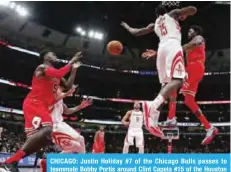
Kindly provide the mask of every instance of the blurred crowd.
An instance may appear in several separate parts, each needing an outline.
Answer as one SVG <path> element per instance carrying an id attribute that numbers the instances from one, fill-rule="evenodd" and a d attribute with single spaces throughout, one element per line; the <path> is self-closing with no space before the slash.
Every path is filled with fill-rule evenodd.
<path id="1" fill-rule="evenodd" d="M 175 153 L 230 153 L 230 135 L 221 135 L 217 136 L 211 144 L 207 146 L 203 146 L 200 144 L 204 137 L 204 135 L 192 135 L 186 134 L 188 135 L 180 135 L 180 140 L 172 140 L 172 152 Z M 13 153 L 17 151 L 21 147 L 24 142 L 26 138 L 21 125 L 19 128 L 19 125 L 13 129 L 11 124 L 11 128 L 7 128 L 5 124 L 5 128 L 0 128 L 1 137 L 0 138 L 0 152 L 5 153 Z M 105 135 L 106 149 L 106 153 L 121 153 L 122 151 L 125 135 L 127 133 L 107 133 L 106 131 Z M 167 153 L 167 146 L 168 140 L 160 140 L 160 139 L 150 135 L 145 135 L 145 153 Z M 83 131 L 81 134 L 85 137 L 87 152 L 91 152 L 94 137 L 94 133 L 87 133 Z M 59 148 L 54 145 L 49 145 L 45 150 L 45 152 L 60 152 Z M 130 146 L 130 153 L 134 153 L 139 152 L 135 146 Z"/>

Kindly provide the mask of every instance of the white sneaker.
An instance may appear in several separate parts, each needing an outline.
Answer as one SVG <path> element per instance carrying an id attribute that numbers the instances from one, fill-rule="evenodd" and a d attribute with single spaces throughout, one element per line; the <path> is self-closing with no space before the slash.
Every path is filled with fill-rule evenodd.
<path id="1" fill-rule="evenodd" d="M 211 127 L 211 128 L 207 130 L 206 137 L 204 139 L 201 144 L 203 145 L 207 145 L 211 143 L 213 139 L 219 132 L 219 130 L 215 127 Z"/>
<path id="2" fill-rule="evenodd" d="M 144 102 L 143 103 L 144 119 L 146 121 L 144 121 L 146 129 L 152 134 L 157 137 L 163 137 L 164 134 L 163 133 L 159 127 L 158 126 L 158 121 L 160 112 L 156 110 L 152 107 L 152 102 L 148 102 L 146 101 Z"/>
<path id="3" fill-rule="evenodd" d="M 164 121 L 162 124 L 163 127 L 176 127 L 177 125 L 177 120 L 176 119 L 178 118 L 175 117 L 171 119 L 167 119 L 167 121 Z"/>

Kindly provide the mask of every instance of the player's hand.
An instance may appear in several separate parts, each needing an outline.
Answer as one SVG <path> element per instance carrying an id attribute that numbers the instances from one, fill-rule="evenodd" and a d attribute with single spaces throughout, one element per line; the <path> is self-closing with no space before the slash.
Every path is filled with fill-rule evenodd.
<path id="1" fill-rule="evenodd" d="M 128 122 L 123 122 L 124 126 L 128 127 L 130 123 Z"/>
<path id="2" fill-rule="evenodd" d="M 151 49 L 147 49 L 146 52 L 142 53 L 142 57 L 146 59 L 148 59 L 157 55 L 157 52 L 156 51 Z"/>
<path id="3" fill-rule="evenodd" d="M 63 92 L 60 98 L 60 99 L 64 99 L 64 98 L 73 96 L 73 94 L 76 90 L 78 86 L 79 85 L 74 85 L 71 89 L 64 93 Z"/>
<path id="4" fill-rule="evenodd" d="M 75 85 L 73 86 L 72 87 L 72 88 L 66 92 L 67 97 L 69 97 L 73 96 L 73 94 L 76 90 L 78 86 L 79 85 Z"/>
<path id="5" fill-rule="evenodd" d="M 72 64 L 77 62 L 83 57 L 82 52 L 77 52 L 73 57 L 70 62 Z"/>
<path id="6" fill-rule="evenodd" d="M 130 28 L 128 24 L 122 21 L 120 25 L 124 27 L 125 29 L 129 29 Z"/>
<path id="7" fill-rule="evenodd" d="M 81 68 L 82 63 L 81 62 L 77 62 L 75 63 L 71 66 L 75 69 L 79 68 L 80 66 Z"/>
<path id="8" fill-rule="evenodd" d="M 182 21 L 186 20 L 187 18 L 187 16 L 185 15 L 181 15 L 180 17 L 179 15 L 179 20 Z"/>
<path id="9" fill-rule="evenodd" d="M 82 109 L 83 109 L 87 107 L 92 105 L 93 104 L 93 100 L 91 99 L 85 99 L 81 102 L 80 107 Z"/>

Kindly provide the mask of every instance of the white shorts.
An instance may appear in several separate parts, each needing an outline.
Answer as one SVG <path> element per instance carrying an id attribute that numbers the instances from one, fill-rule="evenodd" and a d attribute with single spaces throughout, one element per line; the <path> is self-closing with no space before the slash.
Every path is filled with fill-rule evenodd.
<path id="1" fill-rule="evenodd" d="M 125 139 L 124 144 L 130 145 L 134 145 L 134 137 L 136 140 L 136 147 L 142 146 L 144 145 L 144 141 L 143 130 L 141 129 L 130 129 L 132 128 L 128 129 L 128 132 Z"/>
<path id="2" fill-rule="evenodd" d="M 183 50 L 179 40 L 175 39 L 169 39 L 162 43 L 160 43 L 157 54 L 157 67 L 159 79 L 160 83 L 162 84 L 170 82 L 172 78 L 175 78 L 184 79 L 186 74 L 185 69 L 184 61 L 183 56 Z"/>
<path id="3" fill-rule="evenodd" d="M 57 145 L 63 150 L 69 150 L 71 147 L 70 141 L 79 141 L 80 136 L 81 137 L 79 133 L 76 131 L 70 126 L 66 123 L 64 122 L 60 122 L 56 124 L 53 124 L 53 132 L 52 134 L 53 142 Z"/>

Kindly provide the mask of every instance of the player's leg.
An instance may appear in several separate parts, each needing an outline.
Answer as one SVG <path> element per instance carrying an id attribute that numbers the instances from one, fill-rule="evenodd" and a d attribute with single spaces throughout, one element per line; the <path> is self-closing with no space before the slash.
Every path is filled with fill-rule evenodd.
<path id="1" fill-rule="evenodd" d="M 4 164 L 8 164 L 17 163 L 23 158 L 29 155 L 38 151 L 42 148 L 51 143 L 52 122 L 48 111 L 44 110 L 45 109 L 41 106 L 35 110 L 32 108 L 36 108 L 34 107 L 29 107 L 29 109 L 24 107 L 25 124 L 26 128 L 26 133 L 28 137 L 22 148 L 18 150 L 15 154 L 5 161 Z M 30 115 L 35 113 L 36 111 L 36 114 L 41 114 L 40 116 Z M 39 127 L 42 125 L 42 128 Z"/>
<path id="2" fill-rule="evenodd" d="M 40 159 L 39 164 L 40 168 L 40 172 L 46 172 L 46 159 Z"/>
<path id="3" fill-rule="evenodd" d="M 123 153 L 125 154 L 129 152 L 129 147 L 134 144 L 134 133 L 130 130 L 132 129 L 128 129 L 128 132 L 125 138 L 124 142 Z"/>
<path id="4" fill-rule="evenodd" d="M 200 121 L 203 125 L 207 132 L 205 139 L 202 142 L 203 145 L 207 145 L 207 144 L 211 143 L 212 139 L 218 134 L 218 129 L 212 126 L 208 120 L 207 119 L 202 112 L 200 108 L 197 104 L 195 100 L 195 99 L 194 95 L 189 93 L 185 93 L 185 104 L 194 114 Z"/>
<path id="5" fill-rule="evenodd" d="M 200 121 L 203 125 L 207 132 L 205 139 L 202 142 L 203 145 L 205 145 L 209 144 L 212 140 L 214 136 L 218 134 L 218 129 L 212 126 L 205 116 L 202 112 L 200 108 L 197 103 L 196 104 L 195 97 L 197 92 L 198 86 L 200 82 L 203 78 L 204 74 L 204 65 L 198 62 L 199 63 L 193 63 L 189 65 L 188 65 L 187 69 L 188 75 L 187 79 L 184 84 L 180 92 L 184 94 L 185 98 L 185 104 L 195 115 Z"/>
<path id="6" fill-rule="evenodd" d="M 176 101 L 177 97 L 177 90 L 174 90 L 174 91 L 171 95 L 169 99 L 169 111 L 167 121 L 166 120 L 163 124 L 163 126 L 174 127 L 178 126 L 177 125 L 176 114 L 176 105 L 177 101 L 176 103 L 177 99 Z"/>
<path id="7" fill-rule="evenodd" d="M 53 129 L 52 137 L 55 144 L 59 146 L 65 153 L 74 152 L 85 153 L 82 151 L 86 149 L 84 147 L 83 149 L 80 143 L 80 139 L 81 141 L 83 137 L 80 137 L 80 134 L 75 131 L 74 129 L 64 122 L 59 122 L 61 123 L 56 124 Z"/>
<path id="8" fill-rule="evenodd" d="M 151 133 L 156 136 L 161 137 L 164 135 L 158 126 L 158 120 L 160 112 L 160 110 L 164 102 L 173 94 L 175 90 L 178 90 L 181 86 L 183 82 L 183 80 L 185 76 L 185 69 L 184 65 L 182 49 L 180 45 L 180 44 L 172 48 L 172 47 L 173 46 L 169 45 L 164 46 L 164 50 L 160 50 L 160 54 L 158 49 L 158 51 L 157 64 L 158 73 L 160 81 L 160 83 L 167 83 L 162 89 L 159 93 L 159 94 L 154 100 L 148 108 L 150 113 L 149 115 L 153 116 L 150 125 L 153 128 Z M 158 59 L 165 60 L 164 62 L 159 62 L 158 64 Z"/>
<path id="9" fill-rule="evenodd" d="M 136 147 L 139 149 L 139 153 L 144 153 L 144 140 L 143 131 L 138 131 L 135 138 L 136 140 Z"/>

